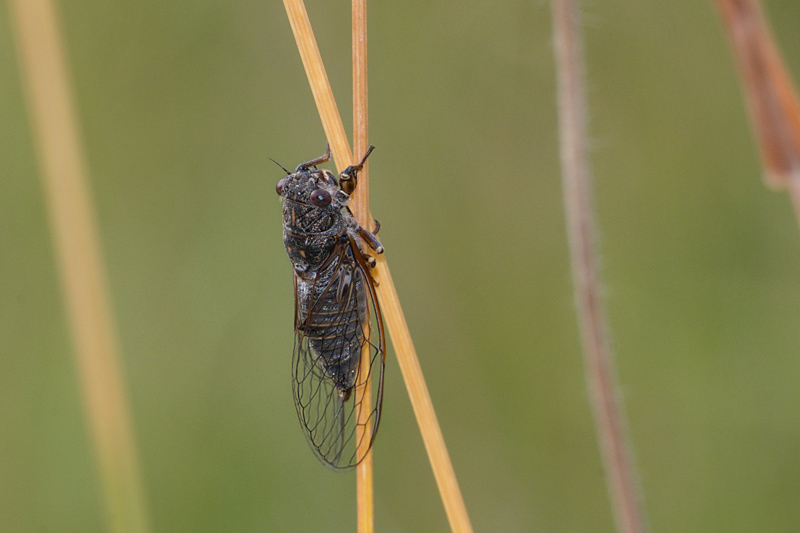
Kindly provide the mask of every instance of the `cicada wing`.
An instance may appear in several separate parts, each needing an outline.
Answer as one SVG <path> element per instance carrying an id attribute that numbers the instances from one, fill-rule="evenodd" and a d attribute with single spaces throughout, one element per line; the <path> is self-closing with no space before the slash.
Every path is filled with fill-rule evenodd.
<path id="1" fill-rule="evenodd" d="M 365 347 L 362 353 L 364 357 L 369 357 L 369 364 L 365 372 L 359 372 L 357 380 L 358 386 L 356 390 L 358 394 L 355 400 L 360 407 L 369 405 L 369 409 L 364 409 L 360 423 L 363 439 L 369 440 L 359 457 L 358 462 L 362 460 L 371 447 L 380 425 L 382 409 L 386 349 L 384 325 L 381 309 L 376 295 L 375 282 L 372 277 L 371 271 L 355 243 L 351 240 L 351 245 L 359 274 L 364 281 L 363 285 L 366 298 L 367 320 L 368 324 Z M 370 387 L 365 387 L 368 382 Z"/>
<path id="2" fill-rule="evenodd" d="M 299 419 L 312 450 L 323 463 L 332 468 L 347 468 L 346 464 L 341 464 L 344 459 L 349 419 L 346 409 L 347 405 L 343 400 L 334 382 L 326 373 L 321 359 L 309 345 L 309 338 L 299 329 L 295 335 L 295 346 L 293 360 L 293 393 Z"/>
<path id="3" fill-rule="evenodd" d="M 311 289 L 311 300 L 306 307 L 297 302 L 298 313 L 293 356 L 293 393 L 299 419 L 311 448 L 322 463 L 332 469 L 340 470 L 352 468 L 361 462 L 370 448 L 379 425 L 382 402 L 385 355 L 383 327 L 372 279 L 357 250 L 344 243 L 338 250 L 330 272 L 318 277 L 325 286 Z M 368 357 L 371 363 L 365 372 L 359 362 L 361 357 Z M 371 383 L 368 403 L 364 383 Z"/>

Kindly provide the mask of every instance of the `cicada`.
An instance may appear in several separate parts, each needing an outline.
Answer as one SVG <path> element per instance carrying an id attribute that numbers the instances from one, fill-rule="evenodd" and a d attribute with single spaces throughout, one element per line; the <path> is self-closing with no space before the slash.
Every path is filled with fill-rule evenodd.
<path id="1" fill-rule="evenodd" d="M 358 174 L 374 147 L 370 146 L 360 163 L 348 167 L 337 177 L 329 171 L 316 167 L 330 159 L 330 149 L 322 156 L 302 164 L 277 183 L 276 190 L 283 200 L 283 240 L 293 267 L 295 299 L 293 357 L 292 361 L 293 393 L 298 416 L 312 449 L 321 462 L 332 469 L 349 469 L 360 463 L 370 448 L 377 432 L 381 416 L 385 359 L 384 328 L 371 271 L 377 263 L 370 253 L 383 254 L 383 248 L 376 237 L 379 227 L 376 220 L 374 231 L 369 231 L 357 222 L 348 206 L 350 196 L 356 187 Z M 369 358 L 370 365 L 361 364 L 363 358 Z M 371 392 L 365 392 L 367 382 Z"/>

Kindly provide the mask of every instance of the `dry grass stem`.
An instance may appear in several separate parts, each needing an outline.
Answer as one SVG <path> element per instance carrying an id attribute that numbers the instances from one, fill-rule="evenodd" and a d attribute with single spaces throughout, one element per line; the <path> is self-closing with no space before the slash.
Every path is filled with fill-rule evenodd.
<path id="1" fill-rule="evenodd" d="M 353 123 L 355 157 L 360 158 L 368 148 L 367 66 L 367 50 L 366 43 L 367 33 L 366 0 L 352 0 L 353 105 L 354 113 Z M 372 533 L 374 529 L 373 457 L 371 449 L 357 468 L 357 524 L 359 533 Z M 371 425 L 367 423 L 371 413 L 371 380 L 365 380 L 359 386 L 355 397 L 363 399 L 358 410 L 357 440 L 359 448 L 356 456 L 361 456 L 361 449 L 371 441 Z M 369 211 L 368 178 L 368 162 L 365 162 L 364 167 L 359 174 L 359 183 L 354 192 L 351 201 L 351 208 L 359 223 L 369 230 L 373 229 Z M 369 356 L 369 347 L 366 345 L 360 361 L 360 375 L 371 375 L 370 370 L 371 360 Z"/>
<path id="2" fill-rule="evenodd" d="M 21 69 L 31 116 L 33 135 L 37 145 L 62 287 L 72 334 L 86 415 L 102 481 L 102 488 L 109 520 L 109 530 L 117 532 L 143 532 L 148 530 L 146 507 L 125 388 L 119 361 L 119 351 L 95 217 L 92 208 L 87 175 L 84 162 L 56 12 L 52 2 L 47 0 L 16 0 L 10 2 L 17 38 Z"/>
<path id="3" fill-rule="evenodd" d="M 325 133 L 329 143 L 336 168 L 341 171 L 353 162 L 353 157 L 341 118 L 336 105 L 328 79 L 310 23 L 304 4 L 301 0 L 283 0 L 290 23 L 320 116 Z"/>
<path id="4" fill-rule="evenodd" d="M 579 26 L 577 1 L 571 0 L 554 0 L 552 4 L 556 63 L 558 74 L 558 97 L 560 132 L 560 146 L 566 217 L 577 311 L 581 333 L 587 382 L 608 483 L 618 530 L 626 532 L 642 532 L 646 527 L 622 407 L 617 394 L 616 375 L 609 345 L 599 286 L 598 262 L 595 247 L 595 227 L 590 195 L 590 176 L 587 159 L 586 105 L 582 43 Z"/>
<path id="5" fill-rule="evenodd" d="M 368 119 L 367 28 L 366 0 L 353 0 L 352 4 L 353 22 L 352 26 L 353 70 L 353 154 L 355 159 L 360 160 L 366 152 L 369 146 L 368 137 Z M 369 207 L 369 161 L 368 159 L 359 175 L 359 182 L 351 201 L 351 206 L 355 215 L 362 226 L 370 230 L 374 229 Z"/>
<path id="6" fill-rule="evenodd" d="M 471 526 L 455 475 L 411 339 L 384 255 L 376 257 L 378 263 L 374 274 L 378 283 L 377 291 L 386 325 L 390 335 L 435 477 L 452 530 L 458 532 L 472 532 Z M 341 170 L 352 162 L 352 157 L 341 120 L 339 116 L 305 9 L 301 0 L 284 0 L 287 13 L 318 108 L 324 129 L 331 145 L 337 168 Z M 363 109 L 356 108 L 356 142 L 366 143 L 366 139 L 358 141 L 359 131 L 366 136 L 366 72 L 365 67 L 366 49 L 364 40 L 364 74 L 359 83 L 363 83 Z M 371 221 L 366 204 L 361 207 L 360 220 Z M 361 174 L 357 190 L 362 188 L 365 180 Z M 363 120 L 364 126 L 359 126 L 359 120 Z"/>
<path id="7" fill-rule="evenodd" d="M 384 319 L 392 341 L 417 421 L 452 531 L 462 533 L 472 532 L 472 528 L 459 486 L 446 447 L 410 334 L 385 257 L 383 254 L 377 258 L 376 278 L 379 284 L 377 290 Z"/>
<path id="8" fill-rule="evenodd" d="M 795 206 L 795 212 L 800 225 L 800 103 L 796 91 L 779 52 L 758 0 L 717 0 L 717 4 L 731 43 L 733 52 L 739 67 L 744 94 L 753 128 L 759 146 L 766 182 L 773 187 L 787 188 Z"/>

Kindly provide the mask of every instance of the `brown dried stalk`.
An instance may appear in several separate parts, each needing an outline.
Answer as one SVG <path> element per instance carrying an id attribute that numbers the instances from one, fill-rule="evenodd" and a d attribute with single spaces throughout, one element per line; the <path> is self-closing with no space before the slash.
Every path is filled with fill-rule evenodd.
<path id="1" fill-rule="evenodd" d="M 595 226 L 590 196 L 590 174 L 587 155 L 586 106 L 583 51 L 578 18 L 577 2 L 573 0 L 553 0 L 552 5 L 556 63 L 558 74 L 558 95 L 562 175 L 572 271 L 578 317 L 581 332 L 586 376 L 609 489 L 611 493 L 617 527 L 621 532 L 643 532 L 646 527 L 622 406 L 617 393 L 616 374 L 609 344 L 599 285 L 598 261 L 595 246 Z"/>
<path id="2" fill-rule="evenodd" d="M 378 256 L 375 277 L 378 283 L 377 292 L 386 326 L 392 341 L 435 477 L 452 530 L 458 532 L 472 532 L 471 526 L 462 497 L 422 373 L 384 254 Z M 283 0 L 287 13 L 331 149 L 337 168 L 341 170 L 354 161 L 346 136 L 319 53 L 302 0 Z M 364 96 L 363 104 L 357 102 L 355 111 L 356 131 L 356 142 L 363 142 L 366 146 L 366 139 L 358 140 L 360 130 L 362 135 L 366 136 L 366 100 Z M 359 219 L 368 222 L 372 220 L 366 205 L 362 205 Z M 359 73 L 355 84 L 363 83 L 364 95 L 366 90 L 366 71 L 364 66 L 363 79 Z M 366 194 L 366 180 L 361 173 L 357 190 L 363 187 Z M 366 39 L 360 29 L 358 39 Z M 363 51 L 365 61 L 366 47 Z M 361 98 L 354 93 L 354 98 Z"/>
<path id="3" fill-rule="evenodd" d="M 800 104 L 797 93 L 781 57 L 758 0 L 717 0 L 717 5 L 729 36 L 733 53 L 739 67 L 744 94 L 753 128 L 760 150 L 765 180 L 772 187 L 787 188 L 794 204 L 797 220 L 800 225 Z"/>
<path id="4" fill-rule="evenodd" d="M 144 532 L 149 530 L 145 501 L 125 388 L 119 361 L 120 357 L 107 285 L 107 280 L 79 135 L 56 10 L 50 0 L 16 0 L 9 3 L 15 23 L 22 76 L 30 109 L 33 133 L 37 145 L 62 287 L 71 329 L 87 421 L 102 481 L 102 488 L 111 531 Z"/>
<path id="5" fill-rule="evenodd" d="M 366 25 L 366 0 L 352 0 L 352 48 L 353 80 L 353 114 L 354 148 L 355 154 L 365 154 L 368 148 L 367 66 Z M 372 533 L 374 529 L 374 504 L 373 459 L 371 448 L 357 468 L 357 524 L 359 533 Z M 369 444 L 372 439 L 371 433 L 372 427 L 368 422 L 371 411 L 371 379 L 363 380 L 355 396 L 362 399 L 358 412 L 357 439 L 358 447 L 357 456 L 361 456 L 361 449 Z M 373 225 L 369 209 L 369 184 L 368 161 L 365 161 L 364 166 L 360 172 L 359 183 L 352 196 L 351 208 L 360 225 L 371 230 Z M 360 359 L 361 375 L 370 376 L 371 359 L 368 355 L 369 348 L 365 346 L 365 352 Z"/>

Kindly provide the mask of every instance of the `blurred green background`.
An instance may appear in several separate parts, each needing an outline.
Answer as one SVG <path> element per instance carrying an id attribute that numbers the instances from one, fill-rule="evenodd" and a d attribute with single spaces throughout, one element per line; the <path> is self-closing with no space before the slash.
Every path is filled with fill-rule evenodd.
<path id="1" fill-rule="evenodd" d="M 61 2 L 60 8 L 105 254 L 154 531 L 354 531 L 355 477 L 326 470 L 313 458 L 297 422 L 291 397 L 292 282 L 281 240 L 280 205 L 273 187 L 283 173 L 267 157 L 291 168 L 323 152 L 325 139 L 281 2 L 87 1 Z M 545 2 L 373 2 L 369 7 L 370 117 L 372 213 L 383 223 L 381 235 L 475 531 L 613 531 L 613 523 L 586 394 L 573 305 L 561 199 L 549 3 Z M 647 2 L 591 2 L 585 7 L 593 165 L 608 309 L 620 378 L 649 518 L 654 531 L 798 531 L 800 524 L 800 236 L 788 197 L 764 188 L 726 40 L 712 2 Z M 106 530 L 20 78 L 9 12 L 0 7 L 0 379 L 0 532 L 89 532 Z M 377 531 L 446 531 L 447 523 L 398 368 L 390 350 L 383 423 L 375 448 Z M 349 2 L 310 1 L 307 6 L 347 130 L 351 115 Z M 795 1 L 775 0 L 766 6 L 794 79 L 800 78 L 800 12 Z"/>

